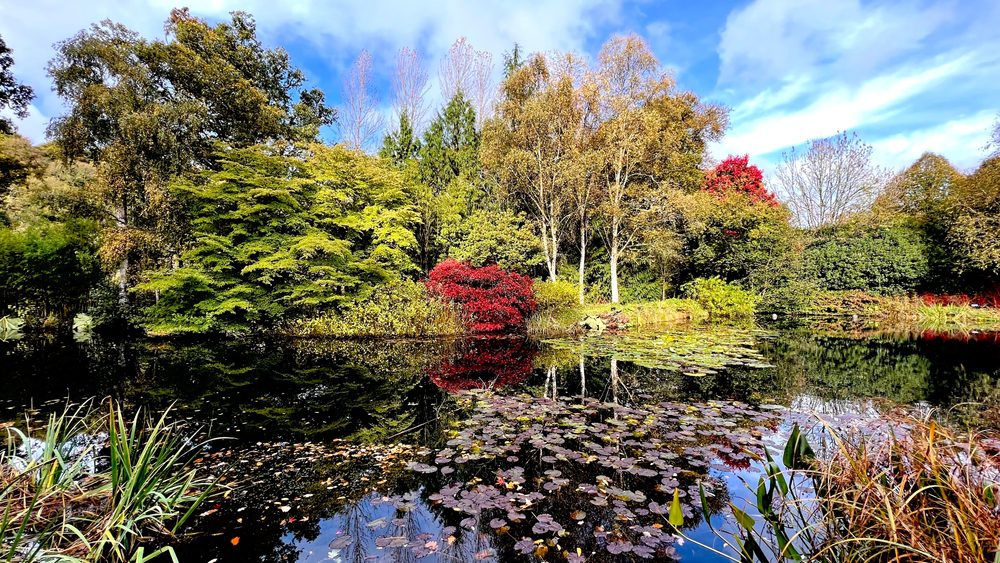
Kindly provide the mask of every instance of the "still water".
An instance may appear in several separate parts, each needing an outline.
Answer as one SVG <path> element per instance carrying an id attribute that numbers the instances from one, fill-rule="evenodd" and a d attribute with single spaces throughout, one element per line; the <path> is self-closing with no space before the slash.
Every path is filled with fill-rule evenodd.
<path id="1" fill-rule="evenodd" d="M 68 400 L 112 396 L 157 413 L 173 405 L 175 415 L 224 438 L 202 461 L 205 468 L 224 473 L 236 488 L 229 499 L 207 509 L 197 523 L 200 536 L 180 547 L 181 561 L 359 561 L 576 560 L 635 560 L 649 557 L 695 561 L 723 560 L 697 544 L 722 545 L 704 524 L 696 482 L 715 483 L 710 520 L 725 528 L 721 508 L 748 496 L 743 481 L 757 479 L 743 447 L 777 447 L 791 411 L 849 420 L 871 416 L 895 404 L 913 405 L 962 424 L 993 425 L 982 404 L 1000 405 L 1000 337 L 995 333 L 880 332 L 833 330 L 798 326 L 747 330 L 710 328 L 672 329 L 651 335 L 537 342 L 517 337 L 421 341 L 222 340 L 140 341 L 33 339 L 0 342 L 0 421 L 18 419 L 27 410 L 58 410 Z M 684 496 L 684 539 L 667 533 L 661 510 L 676 489 Z M 638 421 L 659 429 L 644 435 Z"/>

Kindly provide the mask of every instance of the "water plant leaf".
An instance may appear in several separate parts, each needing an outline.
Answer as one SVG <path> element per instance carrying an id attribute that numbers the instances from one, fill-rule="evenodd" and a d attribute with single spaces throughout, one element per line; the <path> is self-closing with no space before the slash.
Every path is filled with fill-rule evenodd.
<path id="1" fill-rule="evenodd" d="M 755 520 L 749 515 L 730 502 L 730 507 L 737 522 L 745 529 L 749 532 L 753 531 L 755 524 Z"/>
<path id="2" fill-rule="evenodd" d="M 684 522 L 684 517 L 680 502 L 679 490 L 675 488 L 669 512 L 668 522 L 675 527 L 680 527 Z"/>

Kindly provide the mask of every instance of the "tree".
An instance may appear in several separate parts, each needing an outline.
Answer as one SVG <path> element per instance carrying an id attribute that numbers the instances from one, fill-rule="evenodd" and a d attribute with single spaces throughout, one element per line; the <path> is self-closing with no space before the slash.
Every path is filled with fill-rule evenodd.
<path id="1" fill-rule="evenodd" d="M 475 111 L 468 99 L 460 91 L 439 113 L 426 130 L 419 150 L 418 171 L 420 183 L 415 194 L 418 207 L 422 220 L 418 228 L 418 236 L 421 266 L 428 272 L 442 253 L 447 250 L 447 236 L 479 202 L 483 190 L 475 183 L 479 181 L 479 156 L 480 136 L 476 129 Z"/>
<path id="2" fill-rule="evenodd" d="M 955 185 L 963 177 L 945 157 L 929 152 L 924 154 L 906 169 L 893 177 L 876 200 L 876 207 L 890 212 L 908 215 L 922 224 L 932 220 L 942 211 L 942 207 Z"/>
<path id="3" fill-rule="evenodd" d="M 707 142 L 721 135 L 725 125 L 725 112 L 720 108 L 700 103 L 693 94 L 676 91 L 673 79 L 663 71 L 645 41 L 636 35 L 612 37 L 602 48 L 595 77 L 599 93 L 595 142 L 601 153 L 603 188 L 603 200 L 600 211 L 601 234 L 608 249 L 611 278 L 611 301 L 619 302 L 619 264 L 623 254 L 640 244 L 642 232 L 658 222 L 655 203 L 666 188 L 681 188 L 701 181 L 700 165 Z"/>
<path id="4" fill-rule="evenodd" d="M 34 146 L 26 139 L 17 135 L 9 135 L 0 133 L 0 199 L 16 184 L 25 184 L 30 177 L 40 178 L 46 168 L 46 162 L 42 151 Z"/>
<path id="5" fill-rule="evenodd" d="M 394 109 L 397 117 L 400 121 L 406 116 L 415 132 L 419 133 L 423 124 L 427 109 L 426 104 L 426 95 L 429 89 L 428 80 L 429 75 L 416 51 L 412 49 L 404 47 L 397 53 L 395 73 L 393 79 Z"/>
<path id="6" fill-rule="evenodd" d="M 477 127 L 481 126 L 486 117 L 491 111 L 495 92 L 492 80 L 493 63 L 492 54 L 487 51 L 477 51 L 465 37 L 461 37 L 452 45 L 446 58 L 442 61 L 439 73 L 441 92 L 444 99 L 450 100 L 460 93 L 471 101 L 478 117 Z"/>
<path id="7" fill-rule="evenodd" d="M 316 137 L 320 126 L 331 123 L 335 116 L 318 90 L 301 90 L 305 76 L 291 65 L 284 50 L 264 48 L 257 39 L 254 20 L 249 15 L 235 11 L 230 22 L 211 26 L 182 10 L 173 10 L 166 24 L 166 40 L 147 41 L 124 26 L 106 20 L 56 45 L 57 53 L 48 68 L 58 94 L 65 99 L 69 112 L 51 122 L 49 131 L 68 159 L 86 158 L 97 165 L 97 189 L 111 224 L 102 233 L 101 254 L 107 264 L 116 265 L 123 302 L 127 297 L 135 263 L 150 265 L 163 256 L 178 253 L 183 243 L 180 218 L 166 187 L 171 178 L 187 170 L 212 168 L 218 144 L 240 147 L 262 142 L 285 142 Z M 300 100 L 292 102 L 297 91 Z"/>
<path id="8" fill-rule="evenodd" d="M 775 196 L 764 187 L 763 173 L 759 167 L 749 164 L 748 155 L 742 156 L 729 156 L 706 174 L 701 189 L 720 197 L 724 197 L 731 193 L 741 193 L 746 195 L 753 201 L 774 206 L 780 205 Z"/>
<path id="9" fill-rule="evenodd" d="M 484 165 L 510 193 L 522 200 L 536 224 L 550 280 L 555 280 L 564 230 L 573 213 L 569 189 L 574 173 L 579 171 L 570 158 L 575 146 L 583 140 L 583 109 L 574 80 L 573 70 L 580 67 L 573 57 L 565 57 L 561 66 L 553 69 L 552 64 L 544 55 L 535 55 L 524 65 L 513 71 L 503 84 L 503 99 L 499 104 L 497 116 L 486 123 L 483 134 L 483 149 L 481 157 Z"/>
<path id="10" fill-rule="evenodd" d="M 477 267 L 494 264 L 505 270 L 526 274 L 542 263 L 537 235 L 527 226 L 523 215 L 501 210 L 477 210 L 463 221 L 456 238 L 456 243 L 449 253 L 450 257 Z"/>
<path id="11" fill-rule="evenodd" d="M 880 225 L 907 224 L 915 226 L 921 232 L 930 266 L 925 282 L 927 286 L 943 290 L 949 287 L 955 288 L 957 280 L 954 274 L 961 268 L 957 265 L 961 258 L 957 255 L 953 246 L 948 243 L 948 232 L 954 218 L 949 202 L 956 186 L 964 177 L 943 157 L 933 153 L 925 153 L 906 169 L 893 177 L 876 200 L 874 207 L 874 220 Z"/>
<path id="12" fill-rule="evenodd" d="M 344 104 L 341 118 L 342 138 L 349 147 L 358 150 L 364 150 L 377 136 L 383 127 L 383 120 L 378 108 L 378 101 L 372 86 L 372 59 L 367 50 L 362 50 L 343 81 L 343 98 Z"/>
<path id="13" fill-rule="evenodd" d="M 830 138 L 811 141 L 805 154 L 798 154 L 794 148 L 785 154 L 783 162 L 777 169 L 776 175 L 782 189 L 781 194 L 791 208 L 798 223 L 805 228 L 814 228 L 841 222 L 852 214 L 868 209 L 887 182 L 888 175 L 886 170 L 875 165 L 871 159 L 872 147 L 862 142 L 856 134 L 849 136 L 846 132 Z"/>
<path id="14" fill-rule="evenodd" d="M 408 114 L 405 112 L 400 115 L 399 125 L 395 131 L 389 133 L 383 140 L 383 145 L 379 152 L 379 156 L 388 160 L 397 166 L 401 166 L 410 161 L 417 158 L 420 152 L 421 146 L 420 140 L 416 135 Z"/>
<path id="15" fill-rule="evenodd" d="M 11 68 L 14 63 L 11 50 L 6 44 L 2 36 L 0 36 L 0 111 L 7 109 L 11 111 L 14 115 L 22 119 L 28 116 L 29 105 L 34 96 L 33 89 L 26 85 L 19 83 L 13 75 Z M 8 135 L 13 134 L 15 129 L 12 121 L 0 116 L 0 134 Z"/>
<path id="16" fill-rule="evenodd" d="M 975 172 L 957 182 L 948 199 L 948 205 L 952 214 L 946 237 L 947 242 L 956 252 L 958 256 L 955 265 L 956 272 L 964 274 L 979 274 L 986 278 L 981 283 L 997 283 L 1000 279 L 1000 157 L 994 157 L 983 162 Z"/>
<path id="17" fill-rule="evenodd" d="M 219 170 L 208 170 L 193 178 L 175 180 L 170 189 L 190 212 L 193 241 L 176 268 L 162 268 L 136 289 L 157 294 L 159 299 L 147 311 L 149 325 L 154 332 L 239 332 L 335 310 L 414 269 L 408 254 L 416 244 L 409 227 L 417 217 L 404 191 L 400 174 L 378 160 L 341 147 L 309 145 L 302 157 L 284 156 L 268 146 L 226 150 L 218 155 Z"/>
<path id="18" fill-rule="evenodd" d="M 763 293 L 785 284 L 792 275 L 792 259 L 795 248 L 794 230 L 791 225 L 789 210 L 783 206 L 772 206 L 745 193 L 733 192 L 721 199 L 705 191 L 699 191 L 682 197 L 687 200 L 678 205 L 683 215 L 684 254 L 687 258 L 685 277 L 689 279 L 715 277 Z"/>

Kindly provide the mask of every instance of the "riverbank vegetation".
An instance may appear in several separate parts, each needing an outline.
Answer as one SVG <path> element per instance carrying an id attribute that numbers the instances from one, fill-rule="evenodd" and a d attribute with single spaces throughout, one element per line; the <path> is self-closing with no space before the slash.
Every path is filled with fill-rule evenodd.
<path id="1" fill-rule="evenodd" d="M 29 418 L 25 424 L 5 427 L 7 437 L 0 461 L 0 554 L 7 561 L 96 561 L 137 562 L 172 553 L 171 542 L 202 504 L 220 492 L 215 477 L 198 470 L 194 463 L 206 443 L 197 440 L 197 433 L 170 419 L 169 410 L 154 419 L 140 413 L 129 419 L 118 405 L 110 404 L 102 410 L 88 403 L 51 415 L 41 424 Z"/>
<path id="2" fill-rule="evenodd" d="M 1000 468 L 996 460 L 998 441 L 995 435 L 953 431 L 928 418 L 898 413 L 892 418 L 875 422 L 881 427 L 865 431 L 837 429 L 820 423 L 811 434 L 794 426 L 778 464 L 769 454 L 759 462 L 765 466 L 756 488 L 752 507 L 729 506 L 739 526 L 734 534 L 713 529 L 736 554 L 726 556 L 733 561 L 765 562 L 784 559 L 818 561 L 939 561 L 968 562 L 993 561 L 1000 556 Z M 812 435 L 818 449 L 814 451 L 806 434 Z"/>
<path id="3" fill-rule="evenodd" d="M 633 309 L 629 324 L 697 316 L 686 304 L 664 315 L 671 298 L 690 297 L 713 318 L 745 318 L 759 312 L 868 314 L 874 302 L 883 316 L 995 319 L 1000 271 L 1000 158 L 994 155 L 969 174 L 960 171 L 930 152 L 896 175 L 876 165 L 866 143 L 847 132 L 789 152 L 770 178 L 744 155 L 714 160 L 706 148 L 727 130 L 727 110 L 681 89 L 639 35 L 611 37 L 592 61 L 567 53 L 527 54 L 513 45 L 500 69 L 465 39 L 458 40 L 441 62 L 441 107 L 430 108 L 428 66 L 414 50 L 399 53 L 393 99 L 379 101 L 371 88 L 373 61 L 365 52 L 345 74 L 342 111 L 331 108 L 284 52 L 259 41 L 252 15 L 234 12 L 230 21 L 213 24 L 173 9 L 163 38 L 149 40 L 114 22 L 100 23 L 57 44 L 48 71 L 67 111 L 49 125 L 50 142 L 36 147 L 6 127 L 0 138 L 0 316 L 26 329 L 70 327 L 79 314 L 96 327 L 138 327 L 153 335 L 278 332 L 314 335 L 433 335 L 573 324 L 594 313 Z M 474 287 L 487 267 L 523 281 L 494 308 L 441 291 L 432 273 L 441 267 L 467 279 L 447 283 Z M 22 87 L 0 103 L 19 112 L 32 94 Z M 943 294 L 983 296 L 942 309 L 933 305 Z M 385 128 L 377 110 L 380 103 L 393 106 L 393 121 Z M 339 144 L 330 145 L 329 125 L 340 126 Z M 833 307 L 832 291 L 852 295 Z"/>

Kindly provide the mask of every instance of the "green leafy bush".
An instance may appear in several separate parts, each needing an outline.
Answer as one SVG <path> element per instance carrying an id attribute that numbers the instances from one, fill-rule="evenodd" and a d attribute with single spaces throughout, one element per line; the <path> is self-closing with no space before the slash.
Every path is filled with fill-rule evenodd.
<path id="1" fill-rule="evenodd" d="M 754 315 L 756 308 L 757 297 L 732 283 L 728 283 L 717 277 L 696 279 L 682 286 L 682 290 L 687 297 L 697 302 L 708 312 L 711 317 L 736 318 L 745 318 Z"/>
<path id="2" fill-rule="evenodd" d="M 542 263 L 539 240 L 522 215 L 507 211 L 480 210 L 473 213 L 463 221 L 461 226 L 454 235 L 459 239 L 457 245 L 449 251 L 449 256 L 457 260 L 478 267 L 494 264 L 505 270 L 525 274 Z"/>
<path id="3" fill-rule="evenodd" d="M 535 282 L 533 285 L 534 296 L 537 303 L 539 311 L 550 312 L 572 308 L 579 303 L 579 297 L 578 286 L 571 282 L 563 280 L 558 280 L 554 281 L 547 281 Z"/>
<path id="4" fill-rule="evenodd" d="M 319 317 L 293 322 L 291 332 L 298 336 L 328 336 L 351 337 L 374 336 L 406 336 L 410 337 L 459 334 L 463 331 L 460 316 L 454 307 L 428 294 L 423 283 L 403 280 L 375 288 L 364 297 L 344 308 L 339 314 L 331 312 Z"/>
<path id="5" fill-rule="evenodd" d="M 903 226 L 894 226 L 863 229 L 851 227 L 828 230 L 820 233 L 817 239 L 806 248 L 804 256 L 806 275 L 816 280 L 823 289 L 839 291 L 844 290 L 860 290 L 883 294 L 899 294 L 915 291 L 929 273 L 926 245 L 918 230 Z"/>
<path id="6" fill-rule="evenodd" d="M 24 317 L 30 325 L 45 322 L 51 319 L 68 324 L 76 313 L 83 308 L 88 293 L 99 277 L 100 270 L 94 247 L 95 226 L 91 222 L 75 220 L 67 223 L 44 223 L 23 231 L 0 229 L 0 315 L 13 314 Z"/>

